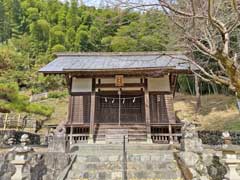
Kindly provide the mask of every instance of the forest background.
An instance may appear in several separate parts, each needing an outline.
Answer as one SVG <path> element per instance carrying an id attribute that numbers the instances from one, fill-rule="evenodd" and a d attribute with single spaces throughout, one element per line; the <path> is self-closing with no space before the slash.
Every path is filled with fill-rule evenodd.
<path id="1" fill-rule="evenodd" d="M 148 9 L 148 11 L 130 10 L 108 7 L 91 7 L 81 4 L 76 0 L 72 0 L 65 2 L 58 0 L 0 0 L 0 112 L 22 111 L 40 114 L 46 116 L 50 116 L 53 110 L 45 105 L 34 104 L 30 104 L 28 95 L 49 91 L 63 90 L 65 86 L 64 78 L 57 76 L 51 77 L 43 75 L 37 72 L 40 68 L 51 61 L 54 57 L 54 52 L 116 52 L 139 51 L 180 51 L 184 50 L 181 37 L 178 31 L 165 14 L 158 9 Z M 178 91 L 186 93 L 194 94 L 194 82 L 192 77 L 180 76 L 178 79 Z M 211 83 L 206 83 L 202 82 L 200 88 L 202 94 L 217 92 L 227 94 L 233 94 L 225 87 Z M 64 96 L 64 93 L 53 94 L 54 97 Z"/>

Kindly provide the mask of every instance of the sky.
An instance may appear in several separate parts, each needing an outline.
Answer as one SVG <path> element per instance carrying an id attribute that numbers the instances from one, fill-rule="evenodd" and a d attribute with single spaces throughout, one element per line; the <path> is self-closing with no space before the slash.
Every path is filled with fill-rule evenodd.
<path id="1" fill-rule="evenodd" d="M 99 7 L 100 4 L 104 5 L 108 4 L 107 3 L 112 5 L 113 4 L 118 4 L 118 2 L 119 0 L 78 0 L 80 4 L 81 1 L 86 5 L 90 6 L 94 6 Z M 147 4 L 150 3 L 158 3 L 158 0 L 121 0 L 125 2 L 141 3 Z M 61 1 L 65 2 L 63 1 L 69 1 L 67 0 L 61 0 Z"/>

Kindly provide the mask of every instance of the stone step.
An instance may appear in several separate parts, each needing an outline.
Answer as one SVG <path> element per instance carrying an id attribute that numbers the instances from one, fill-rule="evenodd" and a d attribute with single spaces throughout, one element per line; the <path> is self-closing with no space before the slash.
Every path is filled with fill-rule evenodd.
<path id="1" fill-rule="evenodd" d="M 74 179 L 80 179 L 95 180 L 122 180 L 122 172 L 120 171 L 111 171 L 107 172 L 105 171 L 77 171 L 71 172 L 73 171 L 69 172 L 67 179 L 69 180 Z"/>
<path id="2" fill-rule="evenodd" d="M 107 150 L 101 151 L 93 149 L 89 150 L 81 150 L 74 153 L 80 156 L 95 156 L 99 157 L 112 156 L 118 155 L 122 156 L 123 154 L 123 150 Z M 167 153 L 163 154 L 164 152 L 159 152 L 158 150 L 154 150 L 151 152 L 148 151 L 150 150 L 145 150 L 140 149 L 136 150 L 127 150 L 126 153 L 128 157 L 131 157 L 131 155 L 135 155 L 133 157 L 137 158 L 140 157 L 146 157 L 143 155 L 149 156 L 162 158 L 162 154 L 165 155 L 172 155 L 171 151 L 169 152 L 165 152 Z M 101 152 L 101 154 L 98 153 Z"/>
<path id="3" fill-rule="evenodd" d="M 66 178 L 70 180 L 73 179 L 78 179 L 82 178 L 92 180 L 122 180 L 123 171 L 120 171 L 79 171 L 75 171 L 73 172 L 69 172 L 68 178 Z M 182 178 L 181 173 L 180 171 L 149 171 L 140 170 L 136 171 L 128 171 L 126 172 L 128 179 L 140 179 L 138 180 L 145 179 L 162 179 L 167 180 L 180 179 Z"/>
<path id="4" fill-rule="evenodd" d="M 79 163 L 75 164 L 72 168 L 72 171 L 78 171 L 79 169 L 83 170 L 92 171 L 107 171 L 105 172 L 110 171 L 121 171 L 122 169 L 122 164 L 119 160 L 118 162 L 104 162 L 92 163 L 94 162 L 90 163 Z"/>
<path id="5" fill-rule="evenodd" d="M 123 144 L 75 144 L 70 148 L 74 148 L 76 149 L 80 152 L 83 150 L 96 150 L 100 151 L 111 150 L 122 150 L 123 146 Z M 154 150 L 155 150 L 170 152 L 168 151 L 170 147 L 168 144 L 158 144 L 140 143 L 135 143 L 137 144 L 131 143 L 127 143 L 126 145 L 126 149 L 129 150 L 150 150 L 150 152 Z"/>
<path id="6" fill-rule="evenodd" d="M 126 160 L 129 162 L 138 162 L 136 161 L 142 162 L 140 161 L 145 162 L 149 161 L 152 162 L 171 162 L 175 161 L 173 154 L 174 153 L 170 153 L 148 152 L 140 152 L 141 150 L 137 151 L 139 152 L 128 152 L 126 155 Z M 95 162 L 95 163 L 100 162 L 113 162 L 122 161 L 123 155 L 123 153 L 116 152 L 110 151 L 106 151 L 108 152 L 101 152 L 101 155 L 97 154 L 95 154 L 92 152 L 87 155 L 88 154 L 82 155 L 84 154 L 78 154 L 76 161 L 79 162 L 84 163 L 84 162 L 88 163 Z"/>
<path id="7" fill-rule="evenodd" d="M 128 179 L 134 179 L 139 180 L 137 179 L 142 180 L 149 179 L 159 179 L 169 180 L 178 179 L 182 179 L 182 176 L 180 171 L 179 170 L 165 171 L 148 171 L 141 170 L 137 171 L 127 171 L 127 175 Z"/>
<path id="8" fill-rule="evenodd" d="M 169 162 L 164 162 L 160 161 L 156 162 L 152 161 L 140 161 L 138 162 L 126 162 L 128 171 L 136 171 L 143 170 L 147 172 L 148 171 L 170 171 L 175 170 L 178 168 L 176 163 L 175 161 Z M 122 161 L 118 161 L 106 162 L 108 161 L 102 162 L 81 162 L 75 161 L 77 162 L 73 165 L 71 170 L 74 171 L 78 171 L 79 169 L 84 170 L 93 171 L 97 170 L 98 171 L 105 171 L 122 170 L 123 168 L 123 163 Z"/>
<path id="9" fill-rule="evenodd" d="M 146 135 L 147 132 L 145 131 L 134 131 L 136 132 L 132 132 L 128 133 L 128 136 L 137 135 Z M 95 131 L 95 136 L 104 136 L 107 134 L 103 131 L 98 132 L 100 131 L 96 132 Z"/>
<path id="10" fill-rule="evenodd" d="M 70 170 L 67 179 L 77 179 L 100 180 L 122 180 L 123 168 L 125 168 L 126 173 L 129 180 L 134 179 L 144 180 L 147 179 L 162 179 L 167 180 L 181 178 L 181 173 L 179 169 L 176 161 L 173 154 L 174 151 L 169 150 L 169 145 L 148 144 L 144 143 L 139 143 L 135 144 L 128 143 L 126 146 L 126 161 L 124 165 L 123 160 L 123 144 L 79 144 L 74 146 L 77 157 Z"/>
<path id="11" fill-rule="evenodd" d="M 144 136 L 144 134 L 142 135 L 134 135 L 128 136 L 128 141 L 146 141 L 147 139 L 146 133 Z M 97 134 L 97 137 L 95 139 L 96 142 L 103 141 L 105 141 L 105 136 L 98 136 Z"/>

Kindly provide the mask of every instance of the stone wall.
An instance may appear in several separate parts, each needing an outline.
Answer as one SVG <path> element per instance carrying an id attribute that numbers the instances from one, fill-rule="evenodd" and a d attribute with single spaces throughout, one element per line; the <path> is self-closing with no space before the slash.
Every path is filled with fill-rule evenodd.
<path id="1" fill-rule="evenodd" d="M 0 147 L 5 144 L 4 142 L 6 141 L 8 137 L 14 137 L 15 140 L 16 138 L 16 143 L 18 144 L 20 143 L 20 139 L 23 134 L 28 134 L 30 139 L 30 144 L 33 145 L 39 145 L 40 143 L 40 135 L 32 133 L 22 131 L 10 130 L 0 130 Z"/>
<path id="2" fill-rule="evenodd" d="M 203 144 L 214 145 L 221 145 L 223 144 L 223 140 L 222 135 L 223 131 L 198 131 L 199 138 L 201 139 Z M 229 132 L 232 139 L 232 143 L 236 145 L 240 145 L 240 132 Z"/>
<path id="3" fill-rule="evenodd" d="M 27 158 L 26 163 L 23 167 L 22 174 L 23 179 L 32 180 L 55 180 L 58 175 L 59 174 L 66 168 L 69 163 L 71 159 L 69 154 L 63 153 L 45 153 L 41 154 L 37 153 L 29 153 Z M 12 176 L 16 173 L 16 169 L 12 162 L 16 155 L 14 153 L 10 152 L 4 155 L 0 153 L 0 179 L 3 180 L 11 180 Z"/>

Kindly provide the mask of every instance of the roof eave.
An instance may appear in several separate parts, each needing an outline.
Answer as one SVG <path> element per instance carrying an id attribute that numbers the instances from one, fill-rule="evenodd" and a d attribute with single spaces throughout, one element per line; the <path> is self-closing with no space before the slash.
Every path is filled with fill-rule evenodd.
<path id="1" fill-rule="evenodd" d="M 192 73 L 194 72 L 190 69 L 184 69 L 166 68 L 147 68 L 149 69 L 144 68 L 132 69 L 128 69 L 124 68 L 126 69 L 91 69 L 87 70 L 81 69 L 65 69 L 61 71 L 37 71 L 44 74 L 61 74 L 78 73 L 88 73 L 95 74 L 102 73 L 108 73 L 108 74 L 112 72 L 114 74 L 118 73 L 119 72 L 123 73 L 126 72 L 126 73 L 129 72 L 137 73 L 140 72 L 151 72 L 155 71 L 156 72 L 161 71 L 164 73 L 169 72 L 180 73 L 178 74 L 185 73 Z"/>

